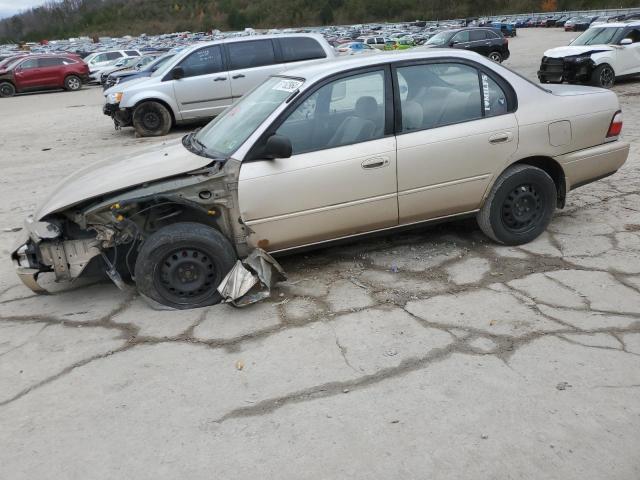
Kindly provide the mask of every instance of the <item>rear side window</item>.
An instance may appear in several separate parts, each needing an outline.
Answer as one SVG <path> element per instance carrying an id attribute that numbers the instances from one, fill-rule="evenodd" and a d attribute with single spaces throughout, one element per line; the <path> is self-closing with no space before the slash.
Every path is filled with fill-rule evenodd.
<path id="1" fill-rule="evenodd" d="M 60 58 L 40 58 L 38 61 L 38 66 L 41 67 L 52 67 L 59 66 L 64 64 L 62 59 Z"/>
<path id="2" fill-rule="evenodd" d="M 501 115 L 507 113 L 508 109 L 508 104 L 505 92 L 502 89 L 494 80 L 484 73 L 481 73 L 481 77 L 483 97 L 483 105 L 485 117 L 489 117 Z"/>
<path id="3" fill-rule="evenodd" d="M 482 118 L 481 92 L 478 71 L 474 68 L 466 65 L 450 63 L 417 65 L 397 69 L 398 81 L 401 98 L 402 120 L 402 133 L 421 130 L 474 120 Z"/>
<path id="4" fill-rule="evenodd" d="M 271 40 L 259 40 L 255 41 L 243 41 L 227 44 L 229 54 L 230 64 L 229 70 L 237 70 L 275 64 L 275 54 Z"/>
<path id="5" fill-rule="evenodd" d="M 114 60 L 119 58 L 123 56 L 121 53 L 117 52 L 109 52 L 107 53 L 106 54 L 106 59 L 109 60 Z"/>
<path id="6" fill-rule="evenodd" d="M 476 41 L 485 40 L 487 37 L 486 32 L 482 30 L 471 30 L 469 34 L 470 41 Z"/>
<path id="7" fill-rule="evenodd" d="M 278 39 L 284 62 L 291 62 L 323 58 L 327 57 L 325 52 L 316 40 L 306 37 L 300 37 L 298 38 L 282 38 Z M 369 39 L 369 41 L 374 39 Z"/>
<path id="8" fill-rule="evenodd" d="M 125 51 L 125 53 L 129 56 L 137 56 L 140 54 L 136 51 L 130 50 L 129 51 Z"/>
<path id="9" fill-rule="evenodd" d="M 74 60 L 69 58 L 64 58 L 63 57 L 62 62 L 64 65 L 69 65 L 77 63 L 78 62 Z"/>
<path id="10" fill-rule="evenodd" d="M 214 46 L 206 47 L 198 50 L 192 53 L 178 65 L 184 69 L 184 77 L 190 77 L 210 74 L 219 72 L 223 70 L 222 52 L 220 46 L 216 45 Z"/>
<path id="11" fill-rule="evenodd" d="M 488 30 L 483 31 L 485 32 L 487 39 L 496 39 L 501 37 L 501 35 L 494 31 Z"/>

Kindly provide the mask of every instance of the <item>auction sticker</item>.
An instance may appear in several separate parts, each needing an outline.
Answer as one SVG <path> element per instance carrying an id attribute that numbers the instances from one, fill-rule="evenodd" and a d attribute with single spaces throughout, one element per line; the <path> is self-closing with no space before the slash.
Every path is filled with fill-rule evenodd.
<path id="1" fill-rule="evenodd" d="M 301 86 L 303 82 L 298 80 L 288 79 L 284 79 L 280 81 L 275 85 L 274 84 L 273 90 L 283 91 L 289 93 L 293 92 Z"/>

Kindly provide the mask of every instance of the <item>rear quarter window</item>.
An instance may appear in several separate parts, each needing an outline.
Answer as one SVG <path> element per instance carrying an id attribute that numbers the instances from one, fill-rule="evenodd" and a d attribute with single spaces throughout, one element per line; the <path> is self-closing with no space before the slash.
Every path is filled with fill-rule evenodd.
<path id="1" fill-rule="evenodd" d="M 284 62 L 292 62 L 315 59 L 326 57 L 326 53 L 320 45 L 315 39 L 306 37 L 301 37 L 299 38 L 284 38 L 278 39 Z"/>

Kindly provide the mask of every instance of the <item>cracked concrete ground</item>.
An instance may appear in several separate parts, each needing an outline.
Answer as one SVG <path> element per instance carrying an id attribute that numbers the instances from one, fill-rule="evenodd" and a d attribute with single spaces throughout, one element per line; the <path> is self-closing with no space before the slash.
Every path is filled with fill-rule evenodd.
<path id="1" fill-rule="evenodd" d="M 619 174 L 571 193 L 565 210 L 557 212 L 548 232 L 533 243 L 517 248 L 495 246 L 469 220 L 289 257 L 281 260 L 290 277 L 269 301 L 240 311 L 227 306 L 182 312 L 154 311 L 132 293 L 122 293 L 109 283 L 79 284 L 50 296 L 35 296 L 18 283 L 8 257 L 15 233 L 0 231 L 0 470 L 1 479 L 221 478 L 342 479 L 436 478 L 621 479 L 640 478 L 640 107 L 640 81 L 627 81 L 616 86 L 625 115 L 624 137 L 632 143 L 631 157 Z M 101 111 L 101 94 L 93 87 L 78 92 L 37 94 L 2 100 L 1 136 L 0 227 L 17 227 L 56 181 L 80 166 L 108 155 L 127 155 L 148 143 L 162 143 L 165 139 L 135 139 L 130 131 L 116 132 Z M 566 43 L 572 35 L 553 30 L 523 30 L 510 44 L 513 56 L 507 64 L 533 79 L 543 50 Z"/>

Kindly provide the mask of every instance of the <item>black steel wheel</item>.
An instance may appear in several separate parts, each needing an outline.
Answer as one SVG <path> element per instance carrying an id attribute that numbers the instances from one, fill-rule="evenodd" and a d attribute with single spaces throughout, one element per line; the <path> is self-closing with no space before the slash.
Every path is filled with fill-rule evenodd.
<path id="1" fill-rule="evenodd" d="M 135 266 L 135 277 L 137 288 L 142 295 L 164 305 L 179 309 L 193 308 L 216 304 L 222 299 L 216 289 L 224 277 L 234 265 L 236 258 L 235 252 L 229 241 L 217 230 L 203 224 L 184 222 L 167 226 L 152 234 L 142 245 Z"/>
<path id="2" fill-rule="evenodd" d="M 557 190 L 553 179 L 542 169 L 530 165 L 518 164 L 510 167 L 500 175 L 494 184 L 477 217 L 479 226 L 486 235 L 497 242 L 508 245 L 518 245 L 530 242 L 539 236 L 546 228 L 551 220 L 552 216 L 557 204 Z"/>
<path id="3" fill-rule="evenodd" d="M 171 114 L 165 106 L 155 101 L 148 101 L 142 103 L 135 108 L 133 114 L 133 125 L 137 133 L 142 137 L 157 136 L 165 135 L 169 132 L 172 125 L 172 121 Z"/>

